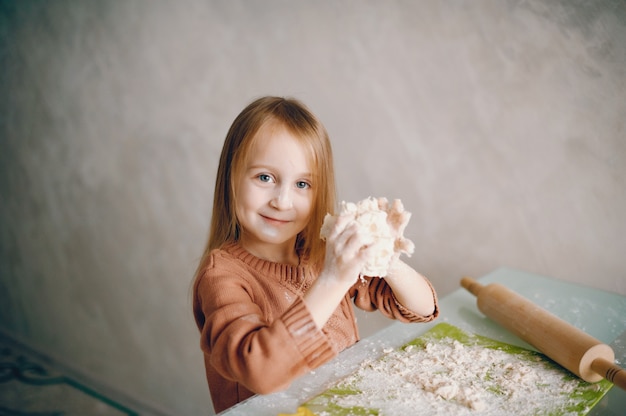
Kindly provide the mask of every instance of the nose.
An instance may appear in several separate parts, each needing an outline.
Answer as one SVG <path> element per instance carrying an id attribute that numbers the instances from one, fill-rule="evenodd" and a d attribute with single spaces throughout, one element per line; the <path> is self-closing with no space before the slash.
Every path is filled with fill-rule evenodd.
<path id="1" fill-rule="evenodd" d="M 274 196 L 271 201 L 271 206 L 276 209 L 283 210 L 289 209 L 293 207 L 293 201 L 291 189 L 287 185 L 277 186 L 276 192 Z"/>

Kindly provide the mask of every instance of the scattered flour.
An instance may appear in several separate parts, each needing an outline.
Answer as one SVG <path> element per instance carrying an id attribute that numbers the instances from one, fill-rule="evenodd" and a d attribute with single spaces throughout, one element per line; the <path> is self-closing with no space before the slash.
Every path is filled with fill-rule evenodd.
<path id="1" fill-rule="evenodd" d="M 381 359 L 364 362 L 357 371 L 339 384 L 336 388 L 358 394 L 337 394 L 332 397 L 332 403 L 343 408 L 359 407 L 357 414 L 364 416 L 363 409 L 379 409 L 374 414 L 383 416 L 430 415 L 547 415 L 551 414 L 578 415 L 579 410 L 567 411 L 584 400 L 575 393 L 581 382 L 535 355 L 523 356 L 478 345 L 466 345 L 450 338 L 445 338 L 434 342 L 427 342 L 423 347 L 411 345 L 390 352 Z M 315 412 L 319 416 L 327 416 L 329 412 Z"/>

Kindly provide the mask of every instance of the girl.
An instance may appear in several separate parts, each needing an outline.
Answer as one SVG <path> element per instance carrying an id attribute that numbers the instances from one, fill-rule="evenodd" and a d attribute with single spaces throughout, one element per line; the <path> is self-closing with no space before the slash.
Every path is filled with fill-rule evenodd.
<path id="1" fill-rule="evenodd" d="M 359 278 L 359 272 L 368 257 L 371 244 L 348 217 L 339 217 L 325 242 L 319 236 L 324 216 L 335 211 L 335 183 L 331 146 L 325 128 L 305 106 L 296 100 L 276 97 L 264 97 L 253 102 L 237 116 L 226 137 L 218 168 L 209 239 L 196 273 L 193 289 L 193 311 L 200 333 L 208 383 L 215 411 L 219 412 L 257 393 L 265 394 L 284 389 L 296 378 L 327 362 L 359 339 L 351 302 L 365 310 L 379 309 L 387 317 L 406 322 L 427 322 L 438 315 L 436 295 L 429 281 L 397 258 L 387 276 Z"/>

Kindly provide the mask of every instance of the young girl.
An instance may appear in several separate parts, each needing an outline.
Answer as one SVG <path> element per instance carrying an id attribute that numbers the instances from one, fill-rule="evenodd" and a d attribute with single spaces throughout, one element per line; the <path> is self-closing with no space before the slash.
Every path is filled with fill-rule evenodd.
<path id="1" fill-rule="evenodd" d="M 428 322 L 438 315 L 435 291 L 427 280 L 397 258 L 386 277 L 359 277 L 359 272 L 370 254 L 371 242 L 348 217 L 340 217 L 324 242 L 319 236 L 325 214 L 335 212 L 335 183 L 331 146 L 325 128 L 305 106 L 296 100 L 274 97 L 264 97 L 252 102 L 235 119 L 226 137 L 218 168 L 209 239 L 195 276 L 193 291 L 193 311 L 200 333 L 208 383 L 215 411 L 219 412 L 257 393 L 266 394 L 287 388 L 294 379 L 327 362 L 359 339 L 352 303 L 367 311 L 378 309 L 387 317 L 406 322 Z"/>

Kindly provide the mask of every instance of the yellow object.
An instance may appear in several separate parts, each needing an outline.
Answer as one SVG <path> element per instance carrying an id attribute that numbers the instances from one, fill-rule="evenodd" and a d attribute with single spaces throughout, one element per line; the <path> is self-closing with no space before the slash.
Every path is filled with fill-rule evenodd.
<path id="1" fill-rule="evenodd" d="M 308 409 L 304 407 L 298 407 L 296 413 L 290 414 L 281 413 L 276 416 L 316 416 L 315 414 Z"/>

